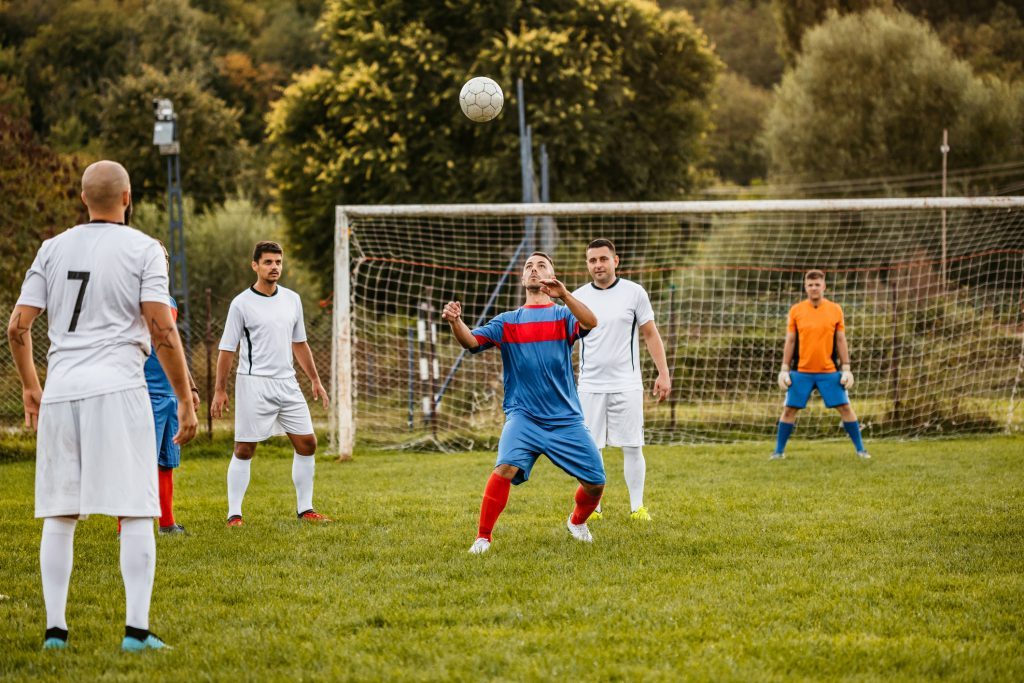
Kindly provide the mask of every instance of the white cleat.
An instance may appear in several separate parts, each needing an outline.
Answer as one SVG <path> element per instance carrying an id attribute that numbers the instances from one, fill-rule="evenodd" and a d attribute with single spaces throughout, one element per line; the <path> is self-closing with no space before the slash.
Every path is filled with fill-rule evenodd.
<path id="1" fill-rule="evenodd" d="M 571 535 L 577 540 L 582 542 L 591 543 L 593 542 L 593 538 L 589 529 L 586 523 L 576 525 L 571 522 L 571 514 L 567 521 L 567 528 Z"/>
<path id="2" fill-rule="evenodd" d="M 857 453 L 857 455 L 860 459 L 865 459 L 863 460 L 871 459 L 871 455 L 866 451 L 861 451 Z"/>
<path id="3" fill-rule="evenodd" d="M 482 554 L 487 552 L 491 546 L 491 542 L 484 538 L 477 538 L 471 547 L 468 552 L 471 554 Z"/>

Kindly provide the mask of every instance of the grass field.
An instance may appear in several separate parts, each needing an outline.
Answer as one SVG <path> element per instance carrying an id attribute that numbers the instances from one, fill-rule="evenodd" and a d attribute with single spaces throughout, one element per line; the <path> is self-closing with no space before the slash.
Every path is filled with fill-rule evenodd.
<path id="1" fill-rule="evenodd" d="M 650 526 L 630 524 L 619 451 L 607 452 L 610 476 L 605 520 L 593 522 L 594 545 L 574 543 L 563 528 L 575 485 L 543 459 L 528 484 L 514 490 L 488 555 L 469 556 L 481 492 L 494 457 L 492 453 L 440 454 L 360 452 L 352 463 L 318 462 L 316 501 L 338 523 L 316 528 L 294 520 L 289 449 L 261 446 L 245 506 L 246 528 L 224 528 L 227 442 L 188 448 L 177 481 L 178 518 L 193 534 L 187 538 L 160 538 L 151 627 L 176 649 L 130 656 L 119 653 L 124 608 L 114 521 L 98 516 L 79 524 L 68 612 L 72 646 L 65 652 L 40 652 L 44 618 L 38 566 L 39 523 L 32 519 L 33 464 L 25 461 L 0 463 L 0 677 L 10 680 L 624 680 L 1024 680 L 1024 439 L 1000 438 L 871 444 L 874 460 L 858 461 L 847 443 L 793 442 L 786 461 L 768 462 L 769 444 L 647 449 Z"/>

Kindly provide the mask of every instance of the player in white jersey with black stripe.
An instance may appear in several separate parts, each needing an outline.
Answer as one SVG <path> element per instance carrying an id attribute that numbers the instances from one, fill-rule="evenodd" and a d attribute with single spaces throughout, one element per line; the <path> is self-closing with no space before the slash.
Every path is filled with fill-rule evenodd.
<path id="1" fill-rule="evenodd" d="M 256 283 L 236 297 L 230 305 L 217 364 L 215 394 L 210 408 L 214 417 L 220 417 L 228 403 L 226 383 L 237 350 L 239 354 L 235 385 L 235 446 L 228 470 L 228 527 L 242 526 L 242 502 L 250 480 L 250 464 L 258 443 L 276 435 L 287 434 L 294 448 L 292 476 L 297 498 L 297 517 L 310 522 L 331 522 L 329 518 L 315 511 L 312 505 L 316 447 L 317 443 L 309 409 L 297 380 L 292 355 L 312 382 L 312 396 L 328 407 L 328 395 L 319 378 L 305 332 L 301 300 L 297 293 L 277 284 L 283 270 L 283 250 L 276 242 L 264 241 L 256 244 L 251 265 L 257 276 Z"/>
<path id="2" fill-rule="evenodd" d="M 646 464 L 642 450 L 644 442 L 643 390 L 638 338 L 642 336 L 658 370 L 652 393 L 660 401 L 666 400 L 671 390 L 671 379 L 663 343 L 654 320 L 654 315 L 647 292 L 637 283 L 615 276 L 619 260 L 612 242 L 606 239 L 596 239 L 589 244 L 586 253 L 588 271 L 593 281 L 574 291 L 572 295 L 585 303 L 597 316 L 601 325 L 580 342 L 578 390 L 585 421 L 600 450 L 606 445 L 622 447 L 624 459 L 624 474 L 630 498 L 631 520 L 650 521 L 650 515 L 644 503 Z"/>
<path id="3" fill-rule="evenodd" d="M 73 537 L 78 520 L 96 513 L 121 518 L 120 563 L 126 594 L 126 634 L 121 648 L 130 651 L 164 647 L 164 642 L 149 632 L 149 612 L 156 562 L 153 520 L 159 513 L 154 423 L 143 367 L 152 345 L 178 398 L 179 429 L 173 440 L 182 445 L 195 435 L 197 424 L 182 345 L 168 303 L 168 280 L 163 250 L 157 241 L 125 225 L 131 206 L 130 178 L 121 164 L 104 160 L 88 166 L 82 177 L 82 196 L 91 220 L 44 241 L 27 273 L 7 330 L 11 349 L 22 382 L 26 425 L 38 429 L 34 516 L 43 519 L 40 560 L 47 625 L 44 649 L 66 648 L 69 633 L 65 614 L 73 557 Z M 49 346 L 45 389 L 41 389 L 32 354 L 31 323 L 46 309 Z"/>

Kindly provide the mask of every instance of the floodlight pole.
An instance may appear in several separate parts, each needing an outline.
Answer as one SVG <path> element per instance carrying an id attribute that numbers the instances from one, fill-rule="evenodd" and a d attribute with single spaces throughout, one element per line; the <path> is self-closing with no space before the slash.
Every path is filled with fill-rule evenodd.
<path id="1" fill-rule="evenodd" d="M 947 217 L 946 210 L 944 207 L 941 211 L 941 269 L 943 286 L 945 286 L 947 279 Z M 950 149 L 948 142 L 948 129 L 943 129 L 943 139 L 940 147 L 940 151 L 942 155 L 942 196 L 944 199 L 947 195 L 947 160 Z"/>
<path id="2" fill-rule="evenodd" d="M 169 238 L 167 246 L 169 258 L 170 293 L 175 298 L 178 308 L 178 325 L 183 337 L 186 358 L 191 366 L 190 343 L 191 342 L 187 268 L 183 230 L 183 207 L 180 174 L 180 144 L 178 140 L 177 116 L 170 99 L 160 98 L 153 100 L 155 118 L 153 144 L 158 146 L 160 154 L 166 158 L 167 186 L 167 209 L 169 224 Z"/>

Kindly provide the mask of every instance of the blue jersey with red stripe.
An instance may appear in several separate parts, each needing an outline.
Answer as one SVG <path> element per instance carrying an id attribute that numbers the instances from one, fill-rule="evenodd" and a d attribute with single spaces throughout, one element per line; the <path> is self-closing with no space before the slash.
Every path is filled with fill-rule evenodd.
<path id="1" fill-rule="evenodd" d="M 544 305 L 529 305 L 499 314 L 488 323 L 471 331 L 480 345 L 471 352 L 478 353 L 494 346 L 500 347 L 503 363 L 504 394 L 503 409 L 506 415 L 523 414 L 541 423 L 556 425 L 577 423 L 583 419 L 571 361 L 572 347 L 576 340 L 586 335 L 589 330 L 581 330 L 578 321 L 566 306 L 551 303 Z"/>

